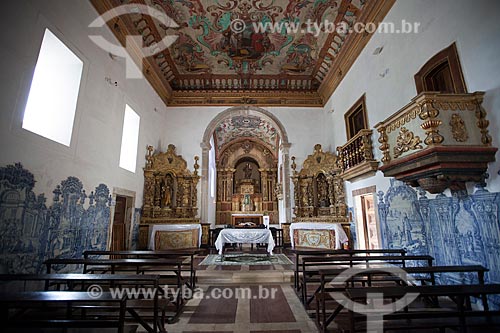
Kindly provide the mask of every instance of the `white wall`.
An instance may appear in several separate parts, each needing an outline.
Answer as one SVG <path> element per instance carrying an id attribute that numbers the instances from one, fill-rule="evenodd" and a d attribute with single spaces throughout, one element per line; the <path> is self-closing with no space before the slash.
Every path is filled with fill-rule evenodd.
<path id="1" fill-rule="evenodd" d="M 119 44 L 108 28 L 90 31 L 87 27 L 98 15 L 89 1 L 78 1 L 56 0 L 50 1 L 20 0 L 4 3 L 5 16 L 0 23 L 0 64 L 2 76 L 0 83 L 0 140 L 1 144 L 0 165 L 20 162 L 35 175 L 36 182 L 35 193 L 44 193 L 51 201 L 53 188 L 69 176 L 75 176 L 82 180 L 86 192 L 92 190 L 100 183 L 105 183 L 109 188 L 118 187 L 136 192 L 136 207 L 142 206 L 143 179 L 142 168 L 145 164 L 146 144 L 158 146 L 166 123 L 165 105 L 145 79 L 125 80 L 125 63 L 123 58 L 113 59 L 90 40 L 87 35 L 100 33 L 110 42 Z M 21 123 L 33 73 L 44 31 L 46 26 L 84 61 L 84 70 L 71 143 L 69 148 L 21 129 Z M 132 173 L 118 167 L 125 103 L 129 104 L 141 117 L 139 145 L 136 173 Z M 105 76 L 117 82 L 117 87 L 106 82 Z"/>
<path id="2" fill-rule="evenodd" d="M 498 147 L 500 143 L 500 56 L 500 24 L 497 16 L 500 11 L 500 1 L 440 0 L 418 0 L 406 1 L 398 0 L 383 21 L 398 23 L 402 20 L 422 23 L 418 34 L 384 34 L 376 33 L 369 42 L 326 105 L 325 110 L 334 109 L 334 113 L 329 115 L 332 131 L 326 134 L 333 146 L 339 146 L 346 142 L 345 124 L 343 118 L 344 114 L 362 94 L 366 92 L 366 105 L 370 128 L 397 111 L 409 102 L 416 94 L 414 75 L 431 57 L 454 42 L 456 42 L 468 92 L 485 91 L 486 95 L 483 105 L 488 113 L 490 124 L 489 130 L 493 138 L 493 145 Z M 375 177 L 352 183 L 348 182 L 346 188 L 349 206 L 353 205 L 351 191 L 376 184 L 378 189 L 386 190 L 389 185 L 388 180 L 379 171 Z M 497 162 L 489 164 L 488 190 L 493 191 L 500 191 L 500 180 L 498 174 L 500 156 L 497 152 Z M 374 129 L 373 141 L 377 160 L 381 157 L 378 148 L 378 134 Z M 373 55 L 373 50 L 383 45 L 383 52 L 377 56 Z"/>
<path id="3" fill-rule="evenodd" d="M 193 159 L 195 155 L 201 156 L 201 149 L 200 145 L 203 139 L 204 132 L 209 124 L 217 115 L 230 107 L 168 107 L 166 112 L 168 119 L 168 130 L 164 132 L 163 142 L 176 144 L 178 153 L 182 155 L 187 161 L 190 168 L 192 169 Z M 315 143 L 326 143 L 324 113 L 322 108 L 300 108 L 280 107 L 268 108 L 264 108 L 276 116 L 282 123 L 288 135 L 289 141 L 292 145 L 290 149 L 290 156 L 294 155 L 297 156 L 297 163 L 302 162 L 308 154 L 312 154 Z M 323 147 L 325 151 L 327 147 Z"/>
<path id="4" fill-rule="evenodd" d="M 167 144 L 172 143 L 177 147 L 177 151 L 187 162 L 191 170 L 195 155 L 201 156 L 202 150 L 200 145 L 203 139 L 203 136 L 210 122 L 220 113 L 230 107 L 167 107 L 168 126 L 168 130 L 166 130 L 162 141 Z M 326 134 L 327 130 L 325 118 L 325 114 L 322 108 L 264 108 L 273 114 L 282 124 L 288 136 L 289 143 L 291 143 L 290 156 L 296 156 L 296 161 L 299 171 L 303 162 L 308 155 L 313 153 L 314 145 L 318 143 L 322 144 L 324 152 L 332 148 L 328 145 L 324 145 L 327 141 Z M 209 209 L 208 214 L 209 221 L 214 211 L 214 204 L 209 200 L 208 205 Z M 198 187 L 198 202 L 201 202 L 201 181 Z M 285 219 L 284 214 L 280 214 L 280 220 Z M 204 162 L 200 160 L 200 166 Z M 199 211 L 203 208 L 199 205 Z M 166 147 L 161 147 L 162 151 Z"/>
<path id="5" fill-rule="evenodd" d="M 24 0 L 7 3 L 4 7 L 6 14 L 0 24 L 0 63 L 3 79 L 0 83 L 0 139 L 2 143 L 1 165 L 10 164 L 18 161 L 34 173 L 37 181 L 35 192 L 49 194 L 66 176 L 76 176 L 82 180 L 86 189 L 90 190 L 102 182 L 111 187 L 120 187 L 137 192 L 136 208 L 142 206 L 143 171 L 146 144 L 151 144 L 164 151 L 169 143 L 173 143 L 192 169 L 194 155 L 201 156 L 200 144 L 207 124 L 226 107 L 166 107 L 146 81 L 125 79 L 124 59 L 112 60 L 107 53 L 96 46 L 88 38 L 88 24 L 98 15 L 88 1 L 74 1 L 56 0 L 48 1 Z M 494 146 L 498 146 L 500 141 L 499 117 L 500 97 L 500 37 L 496 15 L 500 8 L 500 2 L 459 0 L 399 0 L 384 20 L 398 22 L 402 20 L 422 22 L 419 34 L 375 34 L 324 108 L 266 108 L 282 122 L 289 136 L 290 156 L 296 156 L 298 169 L 316 143 L 322 143 L 324 151 L 334 151 L 335 147 L 347 142 L 343 115 L 361 95 L 365 92 L 370 128 L 409 102 L 416 94 L 413 76 L 430 57 L 456 41 L 468 91 L 485 90 L 486 94 L 484 105 L 487 111 Z M 22 116 L 43 32 L 46 25 L 81 57 L 85 64 L 84 73 L 71 144 L 68 148 L 21 129 Z M 139 148 L 136 174 L 131 173 L 118 167 L 124 104 L 128 102 L 141 117 Z M 388 185 L 388 180 L 378 173 L 376 177 L 346 185 L 350 206 L 352 202 L 351 190 L 375 184 L 385 191 Z M 489 190 L 500 191 L 499 162 L 490 165 Z M 106 39 L 118 43 L 106 28 L 101 31 Z M 377 46 L 385 46 L 378 57 L 371 54 Z M 118 82 L 118 87 L 108 84 L 105 77 Z M 379 75 L 389 69 L 385 77 Z M 334 114 L 325 112 L 334 108 Z M 375 133 L 374 142 L 379 138 Z"/>

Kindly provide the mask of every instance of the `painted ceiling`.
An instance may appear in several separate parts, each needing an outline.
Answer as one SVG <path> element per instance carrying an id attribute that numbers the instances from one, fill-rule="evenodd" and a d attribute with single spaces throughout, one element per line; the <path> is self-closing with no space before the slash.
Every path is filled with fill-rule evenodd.
<path id="1" fill-rule="evenodd" d="M 214 140 L 217 153 L 223 150 L 226 144 L 233 142 L 233 140 L 241 139 L 242 138 L 257 139 L 261 140 L 273 153 L 277 152 L 277 148 L 279 143 L 279 137 L 277 129 L 269 122 L 257 116 L 247 116 L 239 115 L 237 116 L 229 117 L 219 123 L 214 132 Z"/>
<path id="2" fill-rule="evenodd" d="M 178 27 L 168 27 L 159 21 L 142 14 L 121 15 L 118 21 L 108 23 L 122 44 L 127 34 L 141 35 L 146 46 L 159 42 L 166 36 L 179 36 L 169 48 L 147 58 L 146 76 L 167 104 L 190 105 L 233 105 L 237 104 L 322 106 L 327 98 L 322 88 L 343 59 L 341 52 L 350 39 L 362 38 L 361 34 L 349 33 L 342 29 L 331 31 L 316 31 L 320 25 L 344 23 L 350 27 L 361 18 L 372 18 L 379 15 L 381 4 L 395 1 L 371 0 L 180 0 L 90 0 L 100 13 L 124 4 L 144 4 L 159 10 L 175 21 Z M 287 27 L 296 28 L 296 32 L 287 31 Z M 351 48 L 360 47 L 351 41 Z M 344 75 L 341 67 L 337 75 Z M 374 8 L 380 8 L 374 15 Z"/>

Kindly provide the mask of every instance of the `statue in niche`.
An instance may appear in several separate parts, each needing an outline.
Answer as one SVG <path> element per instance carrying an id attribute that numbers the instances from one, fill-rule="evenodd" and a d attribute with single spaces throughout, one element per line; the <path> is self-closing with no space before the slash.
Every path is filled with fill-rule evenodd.
<path id="1" fill-rule="evenodd" d="M 317 192 L 318 198 L 318 202 L 320 207 L 327 207 L 329 206 L 328 197 L 328 185 L 325 178 L 320 176 L 317 179 L 317 184 L 318 194 Z"/>
<path id="2" fill-rule="evenodd" d="M 244 194 L 243 198 L 242 199 L 242 211 L 249 211 L 253 210 L 252 207 L 252 201 L 250 195 L 251 194 Z"/>
<path id="3" fill-rule="evenodd" d="M 164 181 L 161 189 L 162 193 L 163 205 L 164 208 L 171 208 L 172 206 L 172 196 L 173 190 L 172 181 L 171 177 L 167 176 Z"/>
<path id="4" fill-rule="evenodd" d="M 171 189 L 170 185 L 166 185 L 164 189 L 164 207 L 170 207 L 171 205 Z"/>
<path id="5" fill-rule="evenodd" d="M 252 177 L 252 165 L 251 167 L 250 163 L 247 163 L 245 167 L 243 168 L 244 176 L 245 179 L 251 179 Z"/>

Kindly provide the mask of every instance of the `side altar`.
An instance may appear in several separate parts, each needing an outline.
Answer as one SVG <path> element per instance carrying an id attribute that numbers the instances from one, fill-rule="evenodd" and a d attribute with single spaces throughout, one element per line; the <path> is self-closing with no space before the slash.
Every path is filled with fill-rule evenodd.
<path id="1" fill-rule="evenodd" d="M 293 222 L 282 224 L 285 243 L 293 243 L 291 229 L 299 239 L 295 239 L 295 245 L 317 247 L 313 244 L 326 248 L 337 248 L 347 241 L 346 237 L 350 239 L 350 234 L 345 197 L 344 180 L 340 177 L 341 171 L 337 157 L 334 153 L 323 152 L 320 144 L 315 144 L 313 154 L 309 155 L 304 162 L 301 170 L 297 170 L 294 157 L 292 157 L 292 179 L 294 187 L 294 215 Z"/>
<path id="2" fill-rule="evenodd" d="M 139 227 L 139 249 L 147 249 L 150 245 L 150 239 L 155 237 L 151 235 L 154 226 L 163 225 L 178 225 L 200 224 L 200 220 L 197 216 L 197 185 L 200 178 L 198 174 L 198 159 L 195 155 L 194 171 L 192 173 L 187 167 L 187 163 L 181 156 L 176 154 L 176 148 L 173 144 L 169 144 L 166 152 L 159 152 L 153 153 L 154 149 L 151 145 L 147 147 L 146 165 L 144 169 L 144 184 L 143 205 Z M 156 236 L 169 248 L 183 248 L 200 246 L 199 241 L 199 228 L 163 228 Z M 201 224 L 202 230 L 201 244 L 208 244 L 208 232 L 210 224 Z"/>

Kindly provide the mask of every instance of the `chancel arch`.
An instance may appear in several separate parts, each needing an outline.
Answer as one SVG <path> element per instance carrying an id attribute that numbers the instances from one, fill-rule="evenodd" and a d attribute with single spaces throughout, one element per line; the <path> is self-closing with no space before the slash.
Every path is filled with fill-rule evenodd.
<path id="1" fill-rule="evenodd" d="M 213 119 L 207 127 L 202 141 L 201 196 L 201 204 L 200 211 L 202 221 L 211 222 L 217 224 L 230 224 L 231 214 L 237 212 L 252 211 L 270 215 L 272 224 L 290 220 L 291 216 L 290 203 L 290 185 L 283 179 L 289 179 L 289 147 L 288 136 L 281 122 L 270 112 L 261 108 L 250 106 L 239 106 L 230 108 L 222 112 Z M 217 188 L 216 203 L 208 201 L 209 185 L 209 165 L 216 165 Z M 247 206 L 242 206 L 242 200 L 246 198 L 241 192 L 241 185 L 250 185 L 243 188 L 254 193 L 250 194 L 250 200 L 245 201 Z M 252 179 L 245 179 L 243 170 L 248 164 L 252 169 Z M 216 214 L 214 222 L 208 213 L 210 205 L 215 205 Z M 215 160 L 210 163 L 209 158 L 211 149 L 215 150 Z M 243 180 L 247 184 L 240 184 Z"/>

